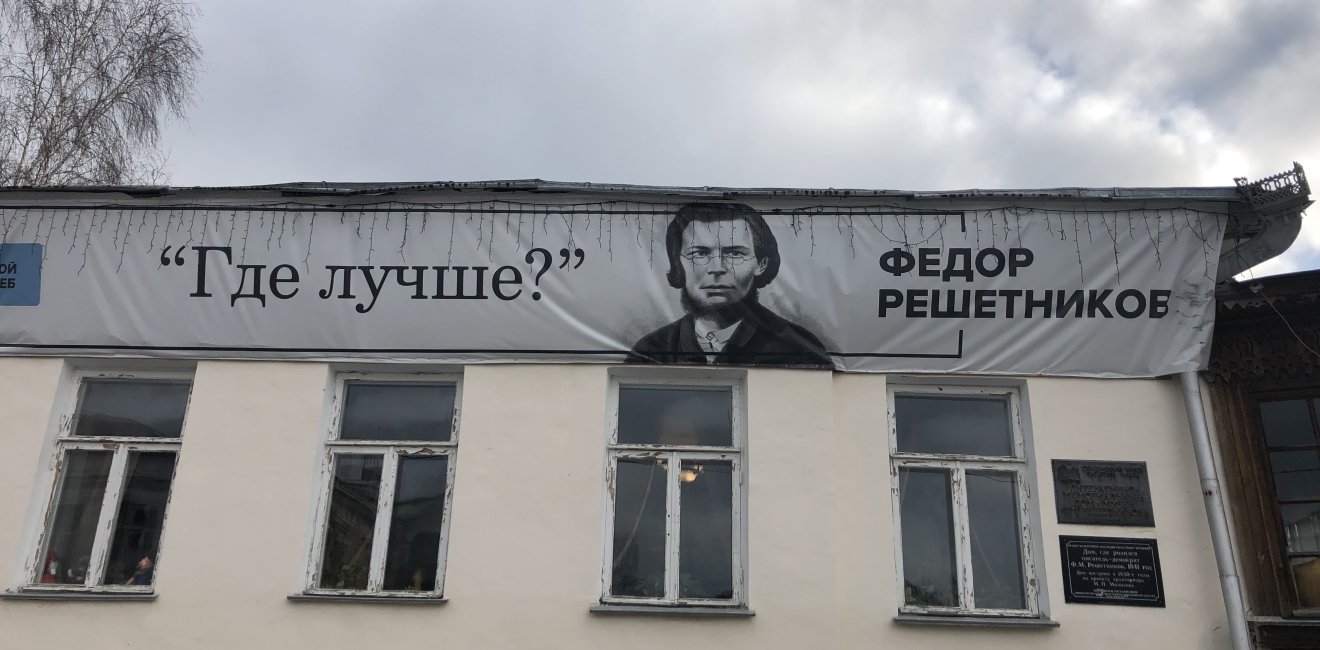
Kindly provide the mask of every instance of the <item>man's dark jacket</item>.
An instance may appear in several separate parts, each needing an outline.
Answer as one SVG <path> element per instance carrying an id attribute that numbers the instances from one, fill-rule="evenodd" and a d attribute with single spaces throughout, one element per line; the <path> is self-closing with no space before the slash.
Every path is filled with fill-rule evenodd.
<path id="1" fill-rule="evenodd" d="M 744 303 L 747 307 L 742 321 L 721 352 L 714 355 L 718 364 L 741 365 L 759 365 L 818 368 L 832 368 L 833 364 L 820 341 L 808 330 L 781 317 L 757 303 Z M 626 359 L 627 363 L 708 364 L 708 358 L 697 340 L 693 316 L 689 314 L 682 318 L 656 330 L 640 339 L 633 347 Z"/>

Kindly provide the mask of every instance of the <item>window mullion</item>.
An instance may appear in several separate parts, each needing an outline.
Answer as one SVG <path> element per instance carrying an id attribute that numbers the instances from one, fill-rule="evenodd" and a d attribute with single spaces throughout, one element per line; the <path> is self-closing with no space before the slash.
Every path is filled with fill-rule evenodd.
<path id="1" fill-rule="evenodd" d="M 101 450 L 107 449 L 107 445 L 123 445 L 134 451 L 166 451 L 177 449 L 180 444 L 180 438 L 134 438 L 111 436 L 83 436 L 76 438 L 64 438 L 60 440 L 61 446 L 66 449 L 78 449 Z"/>
<path id="2" fill-rule="evenodd" d="M 657 452 L 666 452 L 675 451 L 690 454 L 704 455 L 708 457 L 717 457 L 722 454 L 733 454 L 739 451 L 738 447 L 734 446 L 673 445 L 665 444 L 612 444 L 609 449 L 627 453 L 645 454 Z"/>
<path id="3" fill-rule="evenodd" d="M 681 457 L 677 451 L 668 454 L 666 509 L 666 539 L 665 592 L 666 599 L 673 600 L 679 598 L 679 565 L 680 501 Z"/>
<path id="4" fill-rule="evenodd" d="M 107 479 L 107 486 L 104 494 L 84 583 L 87 587 L 96 586 L 104 574 L 107 559 L 124 479 L 128 452 L 123 444 L 115 449 Z"/>
<path id="5" fill-rule="evenodd" d="M 969 517 L 967 506 L 966 475 L 964 467 L 960 463 L 951 468 L 951 491 L 956 561 L 956 576 L 959 587 L 959 606 L 967 611 L 975 606 L 972 569 Z"/>
<path id="6" fill-rule="evenodd" d="M 382 590 L 385 569 L 384 565 L 388 548 L 388 538 L 394 500 L 394 490 L 397 477 L 398 453 L 396 449 L 390 449 L 383 454 L 382 473 L 369 567 L 368 591 L 374 592 Z"/>

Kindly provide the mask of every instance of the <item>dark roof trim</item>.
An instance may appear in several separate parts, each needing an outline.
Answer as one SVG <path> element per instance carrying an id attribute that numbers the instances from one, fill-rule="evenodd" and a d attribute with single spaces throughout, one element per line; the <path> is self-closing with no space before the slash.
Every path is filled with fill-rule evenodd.
<path id="1" fill-rule="evenodd" d="M 67 195 L 88 194 L 117 194 L 139 199 L 167 198 L 186 199 L 191 195 L 262 194 L 291 198 L 338 198 L 388 196 L 415 193 L 440 192 L 489 194 L 510 193 L 539 194 L 590 194 L 668 197 L 680 200 L 705 199 L 855 199 L 880 198 L 902 201 L 1034 200 L 1039 201 L 1073 200 L 1191 202 L 1223 202 L 1229 218 L 1217 280 L 1222 282 L 1287 250 L 1300 232 L 1302 211 L 1311 204 L 1306 176 L 1300 164 L 1294 163 L 1293 169 L 1255 181 L 1237 177 L 1233 187 L 1205 187 L 1077 188 L 927 191 L 845 189 L 688 187 L 543 181 L 539 179 L 488 181 L 452 181 L 409 183 L 357 183 L 301 182 L 251 186 L 221 187 L 107 186 L 23 187 L 0 188 L 0 201 L 8 195 L 35 194 Z"/>
<path id="2" fill-rule="evenodd" d="M 1314 301 L 1320 301 L 1320 269 L 1316 269 L 1270 276 L 1266 276 L 1249 280 L 1221 283 L 1216 289 L 1216 296 L 1222 306 L 1242 306 L 1263 304 L 1263 295 L 1270 298 L 1285 299 L 1308 298 Z"/>
<path id="3" fill-rule="evenodd" d="M 212 193 L 275 192 L 298 196 L 358 196 L 435 191 L 458 191 L 552 193 L 644 194 L 712 198 L 791 197 L 872 197 L 941 200 L 979 198 L 1001 198 L 1166 200 L 1238 201 L 1243 199 L 1238 187 L 1191 187 L 996 189 L 968 189 L 945 191 L 918 191 L 829 188 L 752 188 L 636 185 L 546 181 L 537 179 L 489 181 L 451 181 L 408 183 L 299 182 L 249 186 L 187 187 L 145 186 L 68 186 L 0 188 L 0 193 L 34 192 L 47 193 L 119 193 L 142 198 L 199 192 Z"/>

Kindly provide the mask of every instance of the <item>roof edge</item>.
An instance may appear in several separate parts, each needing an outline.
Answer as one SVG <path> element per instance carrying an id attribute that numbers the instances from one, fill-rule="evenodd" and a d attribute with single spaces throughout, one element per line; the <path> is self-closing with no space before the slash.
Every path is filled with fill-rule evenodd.
<path id="1" fill-rule="evenodd" d="M 1237 190 L 1259 220 L 1259 230 L 1252 236 L 1244 240 L 1230 242 L 1225 240 L 1216 277 L 1217 282 L 1224 282 L 1257 265 L 1280 255 L 1293 245 L 1301 232 L 1303 211 L 1311 205 L 1309 184 L 1302 166 L 1294 161 L 1293 169 L 1250 182 L 1245 178 L 1236 178 Z"/>
<path id="2" fill-rule="evenodd" d="M 1241 188 L 1233 186 L 1198 187 L 1077 187 L 1002 189 L 969 188 L 956 190 L 922 191 L 850 188 L 674 186 L 547 181 L 539 179 L 380 183 L 348 182 L 298 182 L 241 186 L 25 186 L 0 188 L 0 193 L 119 193 L 142 198 L 197 192 L 277 192 L 309 196 L 358 196 L 388 193 L 438 191 L 461 191 L 556 193 L 646 194 L 714 198 L 760 197 L 871 197 L 919 199 L 1014 198 L 1058 198 L 1136 200 L 1242 200 Z"/>

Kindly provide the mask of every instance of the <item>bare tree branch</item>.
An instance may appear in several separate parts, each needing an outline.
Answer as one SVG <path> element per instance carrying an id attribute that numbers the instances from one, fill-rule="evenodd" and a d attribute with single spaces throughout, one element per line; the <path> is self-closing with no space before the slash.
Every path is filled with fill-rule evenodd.
<path id="1" fill-rule="evenodd" d="M 181 118 L 190 102 L 202 51 L 190 29 L 195 8 L 180 0 L 0 0 L 0 186 L 123 184 L 160 182 L 164 158 L 157 148 L 162 124 L 169 118 Z"/>

